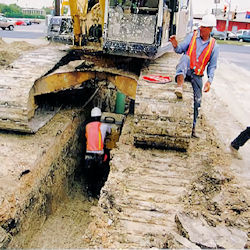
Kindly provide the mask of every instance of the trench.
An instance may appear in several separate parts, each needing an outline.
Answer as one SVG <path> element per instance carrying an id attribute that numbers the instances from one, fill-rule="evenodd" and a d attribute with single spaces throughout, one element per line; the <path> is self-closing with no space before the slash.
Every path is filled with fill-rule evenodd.
<path id="1" fill-rule="evenodd" d="M 97 204 L 100 191 L 102 187 L 107 179 L 109 172 L 109 157 L 102 169 L 94 167 L 91 171 L 84 166 L 85 139 L 84 132 L 84 127 L 90 115 L 90 111 L 92 107 L 98 105 L 104 111 L 114 111 L 114 102 L 110 101 L 116 95 L 116 88 L 105 82 L 99 84 L 90 82 L 77 89 L 69 90 L 61 92 L 49 94 L 37 97 L 36 101 L 41 108 L 50 109 L 60 106 L 62 113 L 70 109 L 80 120 L 75 130 L 70 131 L 72 134 L 61 150 L 59 157 L 55 156 L 47 174 L 40 182 L 39 186 L 30 199 L 18 221 L 14 231 L 7 224 L 5 228 L 13 237 L 8 247 L 21 248 L 79 248 L 88 247 L 81 241 L 85 231 L 91 221 L 90 211 L 91 207 Z M 83 109 L 82 108 L 88 99 L 95 91 L 97 86 L 100 89 L 94 99 Z M 61 131 L 62 135 L 65 131 Z"/>

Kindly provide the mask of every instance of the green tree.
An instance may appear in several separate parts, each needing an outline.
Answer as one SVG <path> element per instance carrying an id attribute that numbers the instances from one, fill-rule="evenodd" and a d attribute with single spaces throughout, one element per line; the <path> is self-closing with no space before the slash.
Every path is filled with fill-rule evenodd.
<path id="1" fill-rule="evenodd" d="M 44 9 L 46 13 L 46 15 L 50 15 L 51 13 L 51 8 L 45 7 L 43 7 L 43 11 Z"/>
<path id="2" fill-rule="evenodd" d="M 23 16 L 22 11 L 22 10 L 18 5 L 14 4 L 7 5 L 3 4 L 0 4 L 0 12 L 2 13 L 7 17 L 21 17 Z"/>
<path id="3" fill-rule="evenodd" d="M 24 15 L 22 12 L 22 8 L 15 4 L 5 5 L 7 4 L 0 4 L 0 13 L 4 14 L 6 17 L 21 18 L 35 18 L 44 19 L 45 17 L 41 15 Z"/>

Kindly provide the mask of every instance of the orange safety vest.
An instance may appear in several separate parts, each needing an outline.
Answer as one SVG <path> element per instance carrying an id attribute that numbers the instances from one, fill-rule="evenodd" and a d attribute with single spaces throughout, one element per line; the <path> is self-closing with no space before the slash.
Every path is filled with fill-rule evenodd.
<path id="1" fill-rule="evenodd" d="M 100 127 L 101 127 L 101 122 L 95 121 L 97 122 L 91 122 L 86 125 L 86 131 L 87 147 L 87 151 L 102 151 L 104 147 L 103 143 L 102 138 Z"/>
<path id="2" fill-rule="evenodd" d="M 202 76 L 206 66 L 208 63 L 210 59 L 211 54 L 215 44 L 215 40 L 214 38 L 210 38 L 210 41 L 206 48 L 204 49 L 197 60 L 196 55 L 196 45 L 197 31 L 195 31 L 192 38 L 188 49 L 187 54 L 190 58 L 190 68 L 193 69 L 196 75 L 200 75 Z"/>

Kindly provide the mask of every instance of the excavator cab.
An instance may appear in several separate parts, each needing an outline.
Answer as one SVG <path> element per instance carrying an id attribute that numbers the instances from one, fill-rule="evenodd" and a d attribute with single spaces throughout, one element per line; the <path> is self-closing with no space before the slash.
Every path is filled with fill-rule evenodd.
<path id="1" fill-rule="evenodd" d="M 128 56 L 132 54 L 137 57 L 152 57 L 156 55 L 163 39 L 168 37 L 166 31 L 169 28 L 166 24 L 163 28 L 163 21 L 164 11 L 166 20 L 169 13 L 166 5 L 163 9 L 163 0 L 107 0 L 105 6 L 105 13 L 106 13 L 104 21 L 103 44 L 104 51 L 110 54 L 126 55 Z M 165 27 L 165 33 L 163 29 Z M 163 38 L 163 32 L 165 36 Z"/>
<path id="2" fill-rule="evenodd" d="M 182 0 L 179 4 L 179 0 L 105 0 L 105 7 L 103 29 L 102 37 L 103 39 L 103 49 L 106 53 L 127 56 L 147 58 L 155 58 L 170 50 L 171 46 L 169 42 L 170 35 L 177 34 L 178 38 L 183 38 L 188 32 L 188 26 L 190 26 L 191 15 L 190 7 L 191 2 L 187 0 Z M 182 26 L 182 29 L 176 26 Z"/>
<path id="3" fill-rule="evenodd" d="M 50 41 L 58 42 L 61 43 L 72 44 L 73 34 L 73 27 L 72 18 L 69 16 L 55 16 L 51 18 L 48 26 L 47 35 L 47 39 Z"/>
<path id="4" fill-rule="evenodd" d="M 179 38 L 183 37 L 187 34 L 189 22 L 191 17 L 190 6 L 191 3 L 187 0 L 182 0 L 180 4 L 178 0 L 106 0 L 103 34 L 103 48 L 106 53 L 129 56 L 147 58 L 155 58 L 170 50 L 171 46 L 169 42 L 169 37 L 178 31 L 177 35 Z M 183 27 L 183 30 L 176 28 L 177 24 Z"/>

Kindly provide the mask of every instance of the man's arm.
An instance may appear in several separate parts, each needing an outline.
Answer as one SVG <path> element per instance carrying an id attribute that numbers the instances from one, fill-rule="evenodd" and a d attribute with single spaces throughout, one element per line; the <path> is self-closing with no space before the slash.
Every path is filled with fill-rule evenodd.
<path id="1" fill-rule="evenodd" d="M 212 83 L 214 76 L 215 69 L 217 68 L 217 62 L 219 54 L 219 48 L 217 44 L 216 44 L 211 54 L 210 60 L 208 65 L 207 68 L 207 72 L 208 80 L 211 84 Z"/>
<path id="2" fill-rule="evenodd" d="M 191 34 L 188 34 L 185 38 L 183 42 L 179 43 L 178 42 L 175 35 L 171 36 L 170 39 L 169 39 L 173 46 L 176 53 L 180 54 L 185 53 L 188 49 L 190 43 L 193 35 L 193 33 L 189 33 Z"/>
<path id="3" fill-rule="evenodd" d="M 211 54 L 210 60 L 208 65 L 207 68 L 207 72 L 208 80 L 205 84 L 204 87 L 204 91 L 207 92 L 210 90 L 210 86 L 213 80 L 214 76 L 215 69 L 217 68 L 217 62 L 219 54 L 219 48 L 217 44 L 216 44 Z"/>

